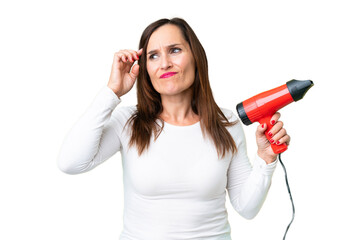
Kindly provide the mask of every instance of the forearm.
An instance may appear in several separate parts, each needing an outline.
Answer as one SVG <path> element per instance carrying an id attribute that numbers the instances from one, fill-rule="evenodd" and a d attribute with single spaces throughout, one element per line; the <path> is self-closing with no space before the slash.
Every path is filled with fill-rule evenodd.
<path id="1" fill-rule="evenodd" d="M 243 184 L 231 190 L 233 192 L 229 192 L 230 200 L 235 210 L 246 219 L 252 219 L 257 215 L 261 208 L 266 198 L 268 192 L 271 185 L 271 179 L 277 163 L 277 161 L 268 164 L 262 159 L 257 155 L 256 155 L 252 169 L 250 173 L 246 179 Z"/>

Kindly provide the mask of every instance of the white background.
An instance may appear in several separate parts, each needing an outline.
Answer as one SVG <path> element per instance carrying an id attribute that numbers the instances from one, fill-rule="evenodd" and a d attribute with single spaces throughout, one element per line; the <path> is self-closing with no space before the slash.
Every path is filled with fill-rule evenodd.
<path id="1" fill-rule="evenodd" d="M 318 1 L 314 0 L 288 1 L 164 1 L 53 1 L 18 1 L 1 1 L 0 6 L 1 41 L 0 48 L 1 161 L 0 172 L 0 239 L 83 240 L 118 239 L 122 229 L 123 195 L 121 158 L 119 152 L 106 162 L 90 172 L 73 176 L 64 174 L 57 168 L 56 161 L 63 138 L 108 80 L 114 52 L 127 48 L 136 50 L 142 32 L 147 25 L 161 18 L 181 17 L 185 19 L 194 30 L 204 47 L 208 56 L 210 81 L 218 105 L 235 111 L 236 104 L 256 94 L 284 84 L 291 79 L 314 80 L 314 85 L 303 99 L 280 110 L 285 127 L 292 139 L 288 150 L 282 156 L 287 169 L 296 209 L 295 219 L 286 239 L 360 239 L 358 219 L 360 197 L 358 184 L 359 158 L 359 99 L 360 61 L 359 8 L 356 1 Z M 283 170 L 278 163 L 267 200 L 254 220 L 246 220 L 236 213 L 227 198 L 227 206 L 233 239 L 282 239 L 285 229 L 291 218 L 291 206 L 285 183 Z M 244 127 L 247 138 L 249 157 L 253 158 L 256 151 L 255 134 L 256 124 Z M 135 87 L 123 98 L 122 105 L 136 105 Z"/>

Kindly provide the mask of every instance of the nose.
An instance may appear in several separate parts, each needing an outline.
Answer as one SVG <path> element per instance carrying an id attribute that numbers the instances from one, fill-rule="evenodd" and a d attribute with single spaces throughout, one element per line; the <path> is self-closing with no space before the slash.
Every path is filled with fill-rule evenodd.
<path id="1" fill-rule="evenodd" d="M 165 70 L 170 68 L 172 67 L 172 63 L 170 58 L 166 53 L 165 56 L 164 54 L 162 58 L 161 56 L 160 68 Z"/>

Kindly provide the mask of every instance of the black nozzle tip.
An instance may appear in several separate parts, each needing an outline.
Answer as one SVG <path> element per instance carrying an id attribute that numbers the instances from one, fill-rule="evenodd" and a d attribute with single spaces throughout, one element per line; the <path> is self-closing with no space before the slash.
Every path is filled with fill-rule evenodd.
<path id="1" fill-rule="evenodd" d="M 251 125 L 252 123 L 249 119 L 247 115 L 243 106 L 243 102 L 242 102 L 238 104 L 237 104 L 236 108 L 239 116 L 242 121 L 245 125 Z"/>
<path id="2" fill-rule="evenodd" d="M 312 80 L 296 80 L 295 79 L 288 81 L 286 84 L 291 95 L 295 102 L 303 98 L 306 93 L 314 84 Z"/>

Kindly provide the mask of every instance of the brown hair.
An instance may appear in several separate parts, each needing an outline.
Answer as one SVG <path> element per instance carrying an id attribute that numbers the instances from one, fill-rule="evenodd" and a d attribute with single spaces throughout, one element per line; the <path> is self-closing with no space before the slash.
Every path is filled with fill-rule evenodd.
<path id="1" fill-rule="evenodd" d="M 140 156 L 149 146 L 151 137 L 154 133 L 155 141 L 160 134 L 164 126 L 164 121 L 158 117 L 163 109 L 160 95 L 153 87 L 149 76 L 146 67 L 147 58 L 146 57 L 147 47 L 150 37 L 155 30 L 166 24 L 172 24 L 178 27 L 181 31 L 184 38 L 190 46 L 195 62 L 195 79 L 192 86 L 193 90 L 191 105 L 192 111 L 200 117 L 200 123 L 202 132 L 204 137 L 208 133 L 216 146 L 218 157 L 224 157 L 227 151 L 231 151 L 234 155 L 237 151 L 237 147 L 231 135 L 225 127 L 235 125 L 238 120 L 234 122 L 229 122 L 215 102 L 210 86 L 208 74 L 208 66 L 206 54 L 200 42 L 192 29 L 185 20 L 178 18 L 161 19 L 149 25 L 144 31 L 141 37 L 139 45 L 139 49 L 143 48 L 143 52 L 138 62 L 140 69 L 137 81 L 137 109 L 127 122 L 127 124 L 132 122 L 132 133 L 129 146 L 136 145 Z M 156 121 L 158 118 L 162 123 L 161 127 Z"/>

